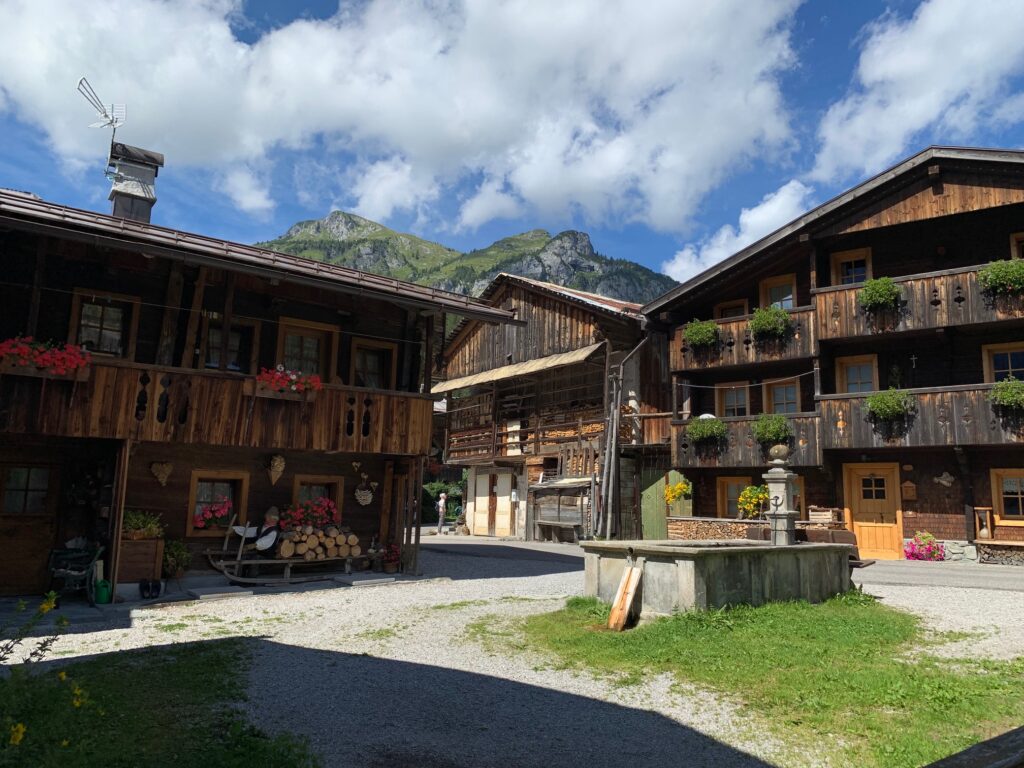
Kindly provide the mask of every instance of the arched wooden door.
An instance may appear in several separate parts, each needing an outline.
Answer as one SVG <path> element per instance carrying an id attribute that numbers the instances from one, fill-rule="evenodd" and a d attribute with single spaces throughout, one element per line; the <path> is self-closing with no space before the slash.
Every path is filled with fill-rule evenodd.
<path id="1" fill-rule="evenodd" d="M 873 463 L 869 464 L 844 464 L 844 496 L 848 528 L 854 532 L 857 537 L 859 552 L 862 558 L 875 559 L 901 559 L 903 541 L 901 503 L 899 481 L 899 466 L 895 463 Z"/>

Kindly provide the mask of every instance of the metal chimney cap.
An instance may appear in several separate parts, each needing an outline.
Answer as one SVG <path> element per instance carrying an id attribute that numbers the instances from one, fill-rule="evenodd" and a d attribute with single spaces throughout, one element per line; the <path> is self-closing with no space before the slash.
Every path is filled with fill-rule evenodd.
<path id="1" fill-rule="evenodd" d="M 158 168 L 164 166 L 164 154 L 136 147 L 119 142 L 112 142 L 110 152 L 110 161 L 125 161 L 148 165 Z"/>

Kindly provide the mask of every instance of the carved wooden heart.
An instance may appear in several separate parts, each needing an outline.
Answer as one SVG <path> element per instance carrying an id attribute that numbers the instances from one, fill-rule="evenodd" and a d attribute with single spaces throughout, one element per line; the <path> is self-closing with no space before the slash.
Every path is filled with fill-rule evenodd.
<path id="1" fill-rule="evenodd" d="M 150 467 L 151 472 L 161 485 L 166 487 L 167 481 L 173 470 L 173 464 L 169 462 L 153 462 Z"/>

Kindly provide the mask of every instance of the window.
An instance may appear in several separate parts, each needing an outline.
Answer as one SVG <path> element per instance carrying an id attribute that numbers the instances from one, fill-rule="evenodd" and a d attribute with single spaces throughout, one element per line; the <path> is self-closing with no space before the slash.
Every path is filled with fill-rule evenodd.
<path id="1" fill-rule="evenodd" d="M 882 500 L 886 499 L 886 481 L 884 476 L 876 476 L 870 475 L 861 478 L 861 499 L 866 500 Z"/>
<path id="2" fill-rule="evenodd" d="M 1010 258 L 1024 258 L 1024 233 L 1013 233 L 1010 238 Z"/>
<path id="3" fill-rule="evenodd" d="M 749 314 L 748 303 L 746 299 L 735 300 L 719 303 L 714 307 L 713 314 L 714 319 L 725 319 L 745 316 Z"/>
<path id="4" fill-rule="evenodd" d="M 232 501 L 232 514 L 237 516 L 236 523 L 244 523 L 248 520 L 247 505 L 249 474 L 243 471 L 227 470 L 207 470 L 197 469 L 192 471 L 187 516 L 187 536 L 223 536 L 223 528 L 194 528 L 194 516 L 201 513 L 205 507 L 224 498 Z"/>
<path id="5" fill-rule="evenodd" d="M 766 279 L 761 282 L 761 304 L 765 307 L 771 306 L 786 309 L 793 309 L 796 305 L 796 280 L 794 274 L 787 274 Z"/>
<path id="6" fill-rule="evenodd" d="M 259 325 L 257 321 L 232 321 L 228 343 L 228 354 L 224 370 L 243 373 L 255 373 L 256 363 L 258 353 Z M 220 317 L 215 315 L 204 319 L 204 335 L 201 355 L 204 367 L 208 369 L 220 369 L 220 361 L 223 327 Z"/>
<path id="7" fill-rule="evenodd" d="M 133 359 L 135 351 L 135 339 L 140 301 L 137 297 L 125 296 L 117 294 L 76 289 L 73 297 L 71 325 L 69 336 L 71 343 L 80 345 L 94 353 Z"/>
<path id="8" fill-rule="evenodd" d="M 739 518 L 738 498 L 740 494 L 747 486 L 751 485 L 751 477 L 719 477 L 716 484 L 717 496 L 717 517 Z"/>
<path id="9" fill-rule="evenodd" d="M 850 394 L 878 391 L 877 370 L 877 355 L 872 355 L 842 357 L 836 358 L 836 388 L 838 393 L 852 393 Z"/>
<path id="10" fill-rule="evenodd" d="M 350 382 L 355 386 L 379 389 L 395 389 L 397 359 L 397 344 L 392 342 L 364 339 L 354 339 L 352 345 L 352 356 Z"/>
<path id="11" fill-rule="evenodd" d="M 871 252 L 870 247 L 833 253 L 831 257 L 832 285 L 848 285 L 861 283 L 872 277 L 871 265 Z"/>
<path id="12" fill-rule="evenodd" d="M 288 369 L 308 374 L 318 374 L 326 380 L 330 380 L 337 368 L 337 347 L 338 327 L 325 324 L 287 318 L 281 318 L 279 328 L 277 355 L 277 361 Z"/>
<path id="13" fill-rule="evenodd" d="M 321 497 L 330 498 L 341 510 L 343 499 L 344 478 L 338 476 L 312 475 L 296 475 L 293 484 L 292 502 L 297 503 L 314 500 Z"/>
<path id="14" fill-rule="evenodd" d="M 993 508 L 996 525 L 1007 525 L 1024 526 L 1024 469 L 992 469 L 991 473 Z"/>
<path id="15" fill-rule="evenodd" d="M 986 382 L 990 383 L 1004 380 L 1012 376 L 1019 380 L 1024 380 L 1024 342 L 1014 342 L 1006 344 L 987 345 L 983 347 L 983 364 Z"/>
<path id="16" fill-rule="evenodd" d="M 50 487 L 51 471 L 49 467 L 41 466 L 9 466 L 4 470 L 2 478 L 3 486 L 3 507 L 0 511 L 5 515 L 35 515 L 46 514 L 51 511 L 51 500 Z"/>
<path id="17" fill-rule="evenodd" d="M 718 415 L 725 417 L 744 416 L 748 415 L 748 382 L 733 382 L 716 385 L 716 410 Z"/>
<path id="18" fill-rule="evenodd" d="M 800 409 L 799 386 L 797 380 L 780 382 L 765 384 L 765 406 L 766 412 L 779 414 L 798 413 Z"/>

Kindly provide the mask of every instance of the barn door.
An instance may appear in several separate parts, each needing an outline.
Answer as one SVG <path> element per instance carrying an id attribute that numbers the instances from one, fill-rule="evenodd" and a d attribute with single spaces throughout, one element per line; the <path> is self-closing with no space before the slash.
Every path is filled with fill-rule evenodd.
<path id="1" fill-rule="evenodd" d="M 894 464 L 844 464 L 844 483 L 846 507 L 848 511 L 848 526 L 857 536 L 858 547 L 861 558 L 882 559 L 900 559 L 902 555 L 902 530 L 898 465 Z"/>

